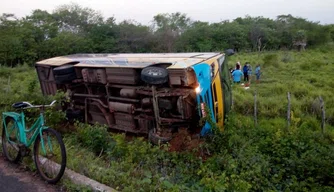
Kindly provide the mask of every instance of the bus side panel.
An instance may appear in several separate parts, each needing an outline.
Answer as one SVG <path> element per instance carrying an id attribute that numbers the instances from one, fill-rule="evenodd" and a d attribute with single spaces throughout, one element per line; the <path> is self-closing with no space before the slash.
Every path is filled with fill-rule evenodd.
<path id="1" fill-rule="evenodd" d="M 56 85 L 53 73 L 52 68 L 51 66 L 45 66 L 35 65 L 38 76 L 41 88 L 43 95 L 55 95 L 57 91 L 57 85 Z"/>
<path id="2" fill-rule="evenodd" d="M 215 119 L 219 126 L 220 127 L 222 128 L 223 124 L 224 117 L 223 116 L 224 112 L 223 103 L 223 92 L 220 78 L 220 74 L 218 73 L 214 78 L 212 82 L 212 88 L 214 104 Z"/>

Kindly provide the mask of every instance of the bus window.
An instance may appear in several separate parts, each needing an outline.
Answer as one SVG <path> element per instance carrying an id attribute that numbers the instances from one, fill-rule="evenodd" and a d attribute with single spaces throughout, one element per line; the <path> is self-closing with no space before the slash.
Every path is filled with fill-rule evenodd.
<path id="1" fill-rule="evenodd" d="M 213 83 L 213 90 L 214 100 L 217 101 L 217 94 L 216 87 L 216 83 Z"/>
<path id="2" fill-rule="evenodd" d="M 212 87 L 213 87 L 212 91 L 213 89 L 214 103 L 213 101 L 214 106 L 214 110 L 216 122 L 218 122 L 218 112 L 219 114 L 218 105 L 218 101 L 219 103 L 217 96 L 217 94 L 216 83 L 213 83 Z"/>

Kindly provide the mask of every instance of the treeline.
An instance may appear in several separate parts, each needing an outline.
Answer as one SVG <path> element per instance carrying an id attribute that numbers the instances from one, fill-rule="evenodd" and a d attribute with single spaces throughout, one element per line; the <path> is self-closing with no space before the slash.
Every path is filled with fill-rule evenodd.
<path id="1" fill-rule="evenodd" d="M 286 49 L 321 46 L 334 40 L 334 25 L 324 25 L 301 18 L 294 17 L 290 15 L 279 15 L 275 20 L 262 17 L 251 17 L 237 18 L 232 21 L 224 21 L 217 23 L 211 23 L 199 21 L 193 21 L 183 13 L 159 14 L 153 17 L 151 26 L 142 25 L 133 20 L 127 20 L 117 23 L 114 17 L 105 18 L 97 11 L 74 4 L 60 6 L 51 13 L 38 9 L 33 11 L 31 15 L 19 19 L 13 14 L 1 14 L 0 19 L 0 65 L 14 66 L 19 63 L 27 63 L 31 64 L 38 60 L 51 57 L 76 53 L 104 53 L 131 52 L 136 53 L 157 52 L 221 51 L 227 48 L 233 48 L 237 51 L 256 51 Z"/>

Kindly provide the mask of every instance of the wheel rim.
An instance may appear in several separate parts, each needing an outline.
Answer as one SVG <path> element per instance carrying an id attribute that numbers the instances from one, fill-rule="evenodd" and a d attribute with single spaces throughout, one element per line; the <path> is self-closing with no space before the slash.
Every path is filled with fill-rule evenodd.
<path id="1" fill-rule="evenodd" d="M 35 142 L 39 142 L 35 155 L 36 161 L 36 165 L 42 177 L 48 181 L 51 181 L 56 179 L 61 173 L 61 167 L 62 163 L 61 146 L 59 143 L 55 134 L 51 132 L 47 131 L 43 131 L 42 137 L 38 140 Z M 42 143 L 43 141 L 45 150 L 43 150 Z"/>
<path id="2" fill-rule="evenodd" d="M 8 136 L 9 136 L 7 140 L 6 134 L 4 129 L 2 139 L 4 152 L 6 156 L 9 161 L 16 161 L 19 155 L 19 148 L 17 143 L 18 141 L 19 136 L 18 129 L 16 126 L 15 122 L 11 119 L 7 122 L 6 128 Z"/>
<path id="3" fill-rule="evenodd" d="M 162 76 L 162 72 L 159 70 L 155 69 L 151 69 L 148 71 L 148 75 L 149 74 L 153 76 Z"/>

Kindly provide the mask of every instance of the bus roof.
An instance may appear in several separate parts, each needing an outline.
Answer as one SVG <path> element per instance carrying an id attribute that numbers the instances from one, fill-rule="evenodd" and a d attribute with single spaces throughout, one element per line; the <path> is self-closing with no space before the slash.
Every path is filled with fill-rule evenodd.
<path id="1" fill-rule="evenodd" d="M 138 68 L 142 68 L 153 64 L 160 63 L 169 63 L 173 64 L 168 68 L 186 68 L 193 65 L 204 61 L 214 57 L 223 55 L 222 53 L 216 52 L 194 52 L 190 53 L 150 53 L 130 54 L 126 53 L 88 54 L 76 54 L 64 56 L 56 57 L 40 61 L 35 64 L 42 65 L 58 66 L 70 63 L 75 63 L 75 66 L 80 67 L 115 67 Z"/>

